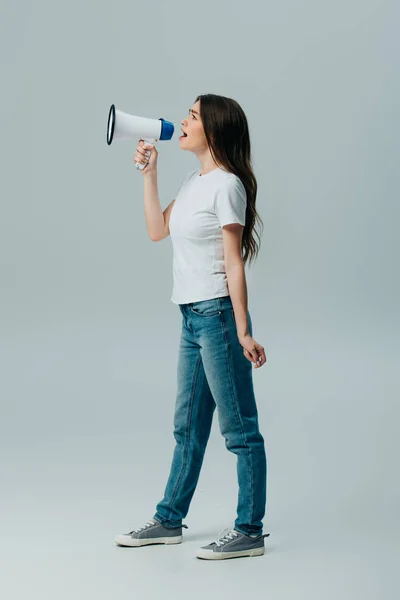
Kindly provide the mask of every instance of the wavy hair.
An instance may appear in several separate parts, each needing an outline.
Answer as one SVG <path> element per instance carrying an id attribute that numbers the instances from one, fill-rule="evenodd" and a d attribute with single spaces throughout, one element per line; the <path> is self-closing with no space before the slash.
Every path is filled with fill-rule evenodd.
<path id="1" fill-rule="evenodd" d="M 233 99 L 224 96 L 212 94 L 198 95 L 195 102 L 200 101 L 200 113 L 206 138 L 213 160 L 227 171 L 237 175 L 244 185 L 247 197 L 246 218 L 242 238 L 242 257 L 245 265 L 248 259 L 250 264 L 257 256 L 261 245 L 256 243 L 255 235 L 260 242 L 261 238 L 255 229 L 256 220 L 263 227 L 263 222 L 256 210 L 257 180 L 253 172 L 251 161 L 251 150 L 249 130 L 246 115 L 238 102 Z"/>

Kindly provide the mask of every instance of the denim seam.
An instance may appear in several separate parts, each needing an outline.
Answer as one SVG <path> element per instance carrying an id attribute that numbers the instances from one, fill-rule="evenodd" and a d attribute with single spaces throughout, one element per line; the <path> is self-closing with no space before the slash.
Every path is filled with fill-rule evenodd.
<path id="1" fill-rule="evenodd" d="M 178 492 L 179 486 L 186 468 L 187 462 L 187 458 L 189 450 L 190 438 L 190 430 L 191 422 L 193 411 L 194 398 L 194 394 L 196 386 L 198 374 L 201 358 L 201 354 L 197 360 L 196 367 L 194 373 L 193 383 L 191 391 L 190 401 L 189 406 L 187 427 L 186 444 L 185 448 L 182 468 L 179 477 L 172 495 L 171 502 L 171 508 L 168 517 L 168 521 L 172 511 L 172 507 Z"/>
<path id="2" fill-rule="evenodd" d="M 252 457 L 251 450 L 250 446 L 248 446 L 244 430 L 243 424 L 234 395 L 233 391 L 234 389 L 232 377 L 232 372 L 230 366 L 228 349 L 229 345 L 227 341 L 227 338 L 224 320 L 222 316 L 221 321 L 221 325 L 225 342 L 225 355 L 228 369 L 231 392 L 234 406 L 241 426 L 243 439 L 248 449 L 248 453 L 250 461 L 249 464 L 250 485 L 251 491 L 251 502 L 250 523 L 253 519 L 254 509 L 254 494 L 252 472 Z M 220 314 L 223 315 L 223 310 Z"/>

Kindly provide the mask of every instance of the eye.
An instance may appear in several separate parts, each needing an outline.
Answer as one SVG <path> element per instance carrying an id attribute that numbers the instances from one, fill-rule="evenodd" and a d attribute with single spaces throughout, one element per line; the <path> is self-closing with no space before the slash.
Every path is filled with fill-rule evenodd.
<path id="1" fill-rule="evenodd" d="M 194 114 L 191 114 L 191 115 L 195 120 Z"/>

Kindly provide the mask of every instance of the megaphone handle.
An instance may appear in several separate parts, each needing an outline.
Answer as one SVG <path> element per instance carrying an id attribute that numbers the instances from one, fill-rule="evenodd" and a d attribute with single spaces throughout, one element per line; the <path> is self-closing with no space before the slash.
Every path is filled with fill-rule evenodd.
<path id="1" fill-rule="evenodd" d="M 142 139 L 145 143 L 154 144 L 155 141 L 159 141 L 155 139 L 157 138 L 140 138 L 141 141 Z M 135 163 L 137 169 L 142 170 L 146 167 L 146 164 L 139 163 Z M 150 152 L 148 149 L 146 152 L 147 157 L 149 156 Z"/>

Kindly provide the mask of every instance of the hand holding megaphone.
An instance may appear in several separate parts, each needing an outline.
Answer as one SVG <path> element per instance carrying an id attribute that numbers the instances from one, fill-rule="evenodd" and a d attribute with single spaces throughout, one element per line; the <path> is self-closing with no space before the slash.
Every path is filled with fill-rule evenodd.
<path id="1" fill-rule="evenodd" d="M 141 139 L 136 148 L 136 152 L 133 158 L 135 164 L 137 169 L 141 169 L 142 174 L 147 174 L 151 172 L 155 172 L 157 168 L 158 152 L 154 144 L 150 144 Z"/>

